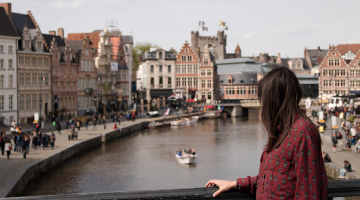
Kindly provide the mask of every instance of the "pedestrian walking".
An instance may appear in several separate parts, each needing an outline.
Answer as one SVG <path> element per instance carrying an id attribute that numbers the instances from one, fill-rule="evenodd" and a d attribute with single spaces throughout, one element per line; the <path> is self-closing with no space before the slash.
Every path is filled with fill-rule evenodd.
<path id="1" fill-rule="evenodd" d="M 95 130 L 96 129 L 97 131 L 96 123 L 97 125 L 97 121 L 95 117 L 94 116 L 93 123 L 93 130 Z"/>
<path id="2" fill-rule="evenodd" d="M 130 119 L 130 113 L 128 111 L 127 116 L 127 121 L 131 120 Z"/>
<path id="3" fill-rule="evenodd" d="M 46 145 L 46 133 L 44 133 L 45 134 L 42 134 L 41 140 L 43 151 L 45 149 Z"/>
<path id="4" fill-rule="evenodd" d="M 7 138 L 6 142 L 5 147 L 4 147 L 7 154 L 7 159 L 10 159 L 10 157 L 12 146 L 10 141 L 11 140 Z"/>
<path id="5" fill-rule="evenodd" d="M 135 112 L 133 112 L 132 115 L 132 121 L 135 121 Z"/>
<path id="6" fill-rule="evenodd" d="M 33 137 L 32 144 L 32 145 L 35 151 L 36 148 L 37 150 L 38 142 L 38 137 L 36 133 L 35 133 Z"/>
<path id="7" fill-rule="evenodd" d="M 69 124 L 69 120 L 67 120 L 65 126 L 66 124 L 66 130 L 68 130 Z"/>
<path id="8" fill-rule="evenodd" d="M 71 136 L 72 140 L 74 140 L 75 134 L 75 127 L 73 124 L 71 127 Z"/>
<path id="9" fill-rule="evenodd" d="M 50 141 L 51 149 L 54 149 L 55 141 L 56 140 L 54 135 L 53 133 L 50 137 Z"/>
<path id="10" fill-rule="evenodd" d="M 88 130 L 88 127 L 89 119 L 87 119 L 85 120 L 86 130 Z"/>
<path id="11" fill-rule="evenodd" d="M 5 145 L 6 140 L 4 139 L 6 135 L 6 133 L 4 129 L 1 131 L 0 138 L 0 146 L 2 155 L 4 155 L 4 151 Z"/>
<path id="12" fill-rule="evenodd" d="M 76 123 L 78 130 L 79 132 L 80 130 L 81 124 L 80 123 L 80 119 L 78 119 Z"/>
<path id="13" fill-rule="evenodd" d="M 265 130 L 268 135 L 266 145 L 261 155 L 259 171 L 257 176 L 244 178 L 240 178 L 234 181 L 216 180 L 211 180 L 207 182 L 206 187 L 210 187 L 217 186 L 219 189 L 212 195 L 215 197 L 221 193 L 233 189 L 237 189 L 243 191 L 247 190 L 256 195 L 256 199 L 281 199 L 285 200 L 294 199 L 308 199 L 312 198 L 318 200 L 327 198 L 327 188 L 328 182 L 321 149 L 322 140 L 316 127 L 300 108 L 299 104 L 302 94 L 302 90 L 296 75 L 289 69 L 284 67 L 280 67 L 272 70 L 265 75 L 258 83 L 258 98 L 261 105 L 261 121 Z"/>
<path id="14" fill-rule="evenodd" d="M 57 121 L 57 134 L 60 135 L 61 135 L 61 125 L 59 121 Z"/>
<path id="15" fill-rule="evenodd" d="M 336 152 L 337 138 L 336 132 L 335 134 L 334 132 L 332 138 L 333 152 Z"/>

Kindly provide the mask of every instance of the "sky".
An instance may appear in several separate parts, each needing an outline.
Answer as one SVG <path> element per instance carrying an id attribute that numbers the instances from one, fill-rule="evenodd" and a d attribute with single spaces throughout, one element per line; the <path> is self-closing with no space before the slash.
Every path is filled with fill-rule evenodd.
<path id="1" fill-rule="evenodd" d="M 219 26 L 220 20 L 224 21 L 228 27 L 226 53 L 233 53 L 238 43 L 242 51 L 242 56 L 251 56 L 265 53 L 276 56 L 280 53 L 282 57 L 303 57 L 304 48 L 315 49 L 319 46 L 323 49 L 327 49 L 331 45 L 354 43 L 360 43 L 360 0 L 235 0 L 120 0 L 8 0 L 12 5 L 12 12 L 26 14 L 28 10 L 32 12 L 43 33 L 48 33 L 49 30 L 56 30 L 60 27 L 64 28 L 65 36 L 69 33 L 82 33 L 105 28 L 108 21 L 115 21 L 123 35 L 133 35 L 134 45 L 138 42 L 148 42 L 158 45 L 167 51 L 172 47 L 179 52 L 186 40 L 191 43 L 191 31 L 199 31 L 199 21 L 204 21 L 208 31 L 203 31 L 202 36 L 216 36 Z"/>

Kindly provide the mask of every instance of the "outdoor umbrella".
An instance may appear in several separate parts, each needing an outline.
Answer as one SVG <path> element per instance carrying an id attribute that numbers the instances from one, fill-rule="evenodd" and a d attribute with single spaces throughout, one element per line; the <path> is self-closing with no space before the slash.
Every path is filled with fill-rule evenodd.
<path id="1" fill-rule="evenodd" d="M 102 116 L 103 112 L 102 99 L 102 98 L 101 96 L 99 102 L 98 107 L 98 111 Z"/>
<path id="2" fill-rule="evenodd" d="M 212 109 L 216 107 L 209 105 L 204 107 L 207 109 Z"/>
<path id="3" fill-rule="evenodd" d="M 193 99 L 188 99 L 190 100 L 186 100 L 186 102 L 195 102 L 195 100 Z"/>
<path id="4" fill-rule="evenodd" d="M 106 104 L 106 109 L 108 112 L 109 114 L 112 110 L 111 103 L 110 104 L 110 100 L 108 97 L 107 106 Z"/>

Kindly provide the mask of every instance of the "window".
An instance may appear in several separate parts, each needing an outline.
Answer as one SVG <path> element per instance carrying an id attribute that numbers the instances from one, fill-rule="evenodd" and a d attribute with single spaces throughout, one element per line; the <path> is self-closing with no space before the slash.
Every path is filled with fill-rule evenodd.
<path id="1" fill-rule="evenodd" d="M 13 53 L 13 46 L 8 46 L 8 53 Z"/>
<path id="2" fill-rule="evenodd" d="M 93 69 L 92 64 L 92 60 L 90 60 L 89 63 L 89 71 L 92 71 Z"/>
<path id="3" fill-rule="evenodd" d="M 186 62 L 186 56 L 182 56 L 181 59 L 182 62 Z"/>
<path id="4" fill-rule="evenodd" d="M 33 94 L 32 97 L 32 109 L 35 110 L 37 109 L 37 94 Z"/>
<path id="5" fill-rule="evenodd" d="M 350 87 L 355 87 L 355 81 L 350 81 Z"/>
<path id="6" fill-rule="evenodd" d="M 292 68 L 296 68 L 296 66 L 294 62 L 292 62 Z"/>
<path id="7" fill-rule="evenodd" d="M 208 88 L 212 88 L 212 80 L 207 80 L 207 86 Z"/>
<path id="8" fill-rule="evenodd" d="M 234 81 L 232 79 L 228 79 L 228 83 L 230 84 Z"/>
<path id="9" fill-rule="evenodd" d="M 180 73 L 180 65 L 176 65 L 176 73 Z"/>
<path id="10" fill-rule="evenodd" d="M 48 74 L 49 73 L 45 73 L 44 76 L 45 81 L 44 79 L 45 82 L 44 85 L 48 85 L 49 82 L 47 81 L 49 81 Z"/>
<path id="11" fill-rule="evenodd" d="M 176 78 L 176 87 L 179 87 L 180 85 L 180 78 Z"/>
<path id="12" fill-rule="evenodd" d="M 0 75 L 0 88 L 4 88 L 4 75 Z"/>
<path id="13" fill-rule="evenodd" d="M 38 85 L 42 85 L 43 83 L 42 84 L 43 80 L 43 76 L 42 78 L 43 74 L 39 73 L 38 76 Z"/>
<path id="14" fill-rule="evenodd" d="M 358 60 L 358 66 L 360 66 L 360 60 Z"/>
<path id="15" fill-rule="evenodd" d="M 211 92 L 208 92 L 208 98 L 210 101 L 211 97 Z"/>
<path id="16" fill-rule="evenodd" d="M 339 59 L 335 59 L 335 63 L 334 64 L 335 66 L 339 66 Z"/>
<path id="17" fill-rule="evenodd" d="M 38 66 L 42 66 L 43 62 L 42 64 L 43 59 L 42 58 L 38 58 Z"/>
<path id="18" fill-rule="evenodd" d="M 249 87 L 248 92 L 249 95 L 257 95 L 257 87 Z"/>
<path id="19" fill-rule="evenodd" d="M 207 72 L 207 76 L 211 76 L 212 74 L 211 69 L 208 69 Z"/>
<path id="20" fill-rule="evenodd" d="M 163 77 L 159 77 L 159 85 L 163 85 Z"/>
<path id="21" fill-rule="evenodd" d="M 339 80 L 335 80 L 335 86 L 340 86 L 340 81 Z"/>
<path id="22" fill-rule="evenodd" d="M 30 57 L 25 57 L 25 65 L 29 66 L 30 64 Z"/>
<path id="23" fill-rule="evenodd" d="M 192 65 L 188 65 L 188 73 L 192 73 Z"/>
<path id="24" fill-rule="evenodd" d="M 350 77 L 354 77 L 354 70 L 350 70 Z"/>
<path id="25" fill-rule="evenodd" d="M 34 56 L 31 60 L 31 64 L 32 66 L 36 66 L 36 58 Z"/>
<path id="26" fill-rule="evenodd" d="M 194 77 L 194 87 L 198 87 L 198 78 L 196 77 Z"/>
<path id="27" fill-rule="evenodd" d="M 328 87 L 329 85 L 329 80 L 323 80 L 323 85 L 324 87 Z"/>
<path id="28" fill-rule="evenodd" d="M 182 65 L 182 73 L 186 73 L 186 65 Z"/>
<path id="29" fill-rule="evenodd" d="M 339 70 L 335 70 L 335 76 L 339 76 L 340 75 Z"/>
<path id="30" fill-rule="evenodd" d="M 12 88 L 13 86 L 13 75 L 9 75 L 9 81 L 8 79 L 9 88 Z"/>
<path id="31" fill-rule="evenodd" d="M 4 110 L 4 95 L 1 95 L 0 98 L 0 110 Z"/>
<path id="32" fill-rule="evenodd" d="M 329 66 L 334 66 L 334 60 L 333 59 L 329 59 L 328 63 L 329 61 Z"/>
<path id="33" fill-rule="evenodd" d="M 196 73 L 197 75 L 198 71 L 198 66 L 196 65 L 192 65 L 195 67 L 193 69 L 193 73 Z"/>
<path id="34" fill-rule="evenodd" d="M 30 110 L 31 106 L 30 108 L 31 104 L 31 95 L 29 94 L 27 95 L 26 96 L 26 110 Z"/>
<path id="35" fill-rule="evenodd" d="M 159 59 L 162 59 L 163 58 L 162 53 L 163 52 L 159 52 Z"/>
<path id="36" fill-rule="evenodd" d="M 2 45 L 0 45 L 0 53 L 3 53 L 4 51 L 4 46 Z"/>
<path id="37" fill-rule="evenodd" d="M 44 58 L 44 66 L 47 67 L 48 65 L 48 59 L 46 58 Z"/>
<path id="38" fill-rule="evenodd" d="M 4 67 L 4 60 L 2 59 L 0 59 L 0 69 L 3 69 Z"/>
<path id="39" fill-rule="evenodd" d="M 19 57 L 19 64 L 22 65 L 24 64 L 24 57 Z"/>
<path id="40" fill-rule="evenodd" d="M 154 88 L 154 79 L 155 78 L 151 77 L 151 82 L 150 80 L 151 84 L 150 82 L 152 88 L 153 86 Z"/>
<path id="41" fill-rule="evenodd" d="M 41 50 L 42 48 L 42 43 L 43 42 L 39 41 L 37 43 L 37 49 Z"/>
<path id="42" fill-rule="evenodd" d="M 185 49 L 185 53 L 188 53 L 190 51 L 187 49 Z"/>
<path id="43" fill-rule="evenodd" d="M 298 63 L 297 66 L 299 68 L 301 68 L 301 63 Z"/>
<path id="44" fill-rule="evenodd" d="M 192 56 L 187 56 L 187 61 L 191 62 L 192 60 Z"/>
<path id="45" fill-rule="evenodd" d="M 356 70 L 356 77 L 360 77 L 360 70 Z"/>
<path id="46" fill-rule="evenodd" d="M 13 68 L 13 64 L 12 66 L 13 61 L 14 60 L 10 59 L 8 61 L 8 68 L 11 69 Z"/>
<path id="47" fill-rule="evenodd" d="M 37 74 L 36 73 L 32 73 L 32 85 L 37 85 Z"/>
<path id="48" fill-rule="evenodd" d="M 201 88 L 206 88 L 206 85 L 205 80 L 201 80 Z"/>
<path id="49" fill-rule="evenodd" d="M 204 61 L 204 66 L 208 66 L 209 64 L 208 58 L 204 58 L 203 63 Z"/>
<path id="50" fill-rule="evenodd" d="M 360 85 L 360 81 L 356 81 L 356 87 L 359 87 Z"/>
<path id="51" fill-rule="evenodd" d="M 24 110 L 24 95 L 20 95 L 19 106 L 19 110 Z"/>
<path id="52" fill-rule="evenodd" d="M 26 73 L 26 85 L 29 86 L 31 84 L 30 79 L 30 73 Z"/>
<path id="53" fill-rule="evenodd" d="M 186 87 L 186 78 L 182 78 L 182 87 Z"/>
<path id="54" fill-rule="evenodd" d="M 205 70 L 201 70 L 201 76 L 205 76 Z"/>
<path id="55" fill-rule="evenodd" d="M 9 110 L 12 110 L 13 108 L 13 95 L 9 95 Z M 12 121 L 11 119 L 10 121 Z"/>
<path id="56" fill-rule="evenodd" d="M 171 78 L 172 77 L 168 77 L 168 85 L 171 86 L 172 85 Z"/>
<path id="57" fill-rule="evenodd" d="M 190 77 L 188 77 L 188 87 L 192 87 L 192 78 Z"/>
<path id="58" fill-rule="evenodd" d="M 345 86 L 345 80 L 341 80 L 341 86 Z"/>
<path id="59" fill-rule="evenodd" d="M 159 71 L 161 74 L 162 70 L 162 65 L 159 65 Z"/>
<path id="60" fill-rule="evenodd" d="M 341 76 L 345 76 L 345 70 L 340 70 L 341 72 Z"/>
<path id="61" fill-rule="evenodd" d="M 168 71 L 170 74 L 171 70 L 171 65 L 168 65 Z"/>
<path id="62" fill-rule="evenodd" d="M 151 71 L 149 72 L 154 72 L 154 65 L 151 65 Z"/>
<path id="63" fill-rule="evenodd" d="M 238 95 L 245 95 L 246 93 L 246 88 L 247 87 L 242 86 L 238 87 L 237 92 Z"/>
<path id="64" fill-rule="evenodd" d="M 24 85 L 24 73 L 19 73 L 19 85 Z"/>

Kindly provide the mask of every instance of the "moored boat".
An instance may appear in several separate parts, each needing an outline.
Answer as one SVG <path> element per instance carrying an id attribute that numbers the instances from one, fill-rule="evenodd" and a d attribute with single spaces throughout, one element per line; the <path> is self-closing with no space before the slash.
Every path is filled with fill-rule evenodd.
<path id="1" fill-rule="evenodd" d="M 176 120 L 178 121 L 173 121 L 171 122 L 171 126 L 178 126 L 185 125 L 187 123 L 186 120 Z"/>
<path id="2" fill-rule="evenodd" d="M 196 157 L 196 155 L 190 154 L 185 154 L 181 156 L 180 156 L 176 154 L 175 155 L 176 157 L 178 162 L 182 164 L 193 164 Z"/>
<path id="3" fill-rule="evenodd" d="M 185 119 L 188 125 L 189 124 L 194 123 L 198 121 L 199 117 L 198 116 L 194 116 L 192 117 L 190 118 L 192 119 L 188 118 Z"/>

